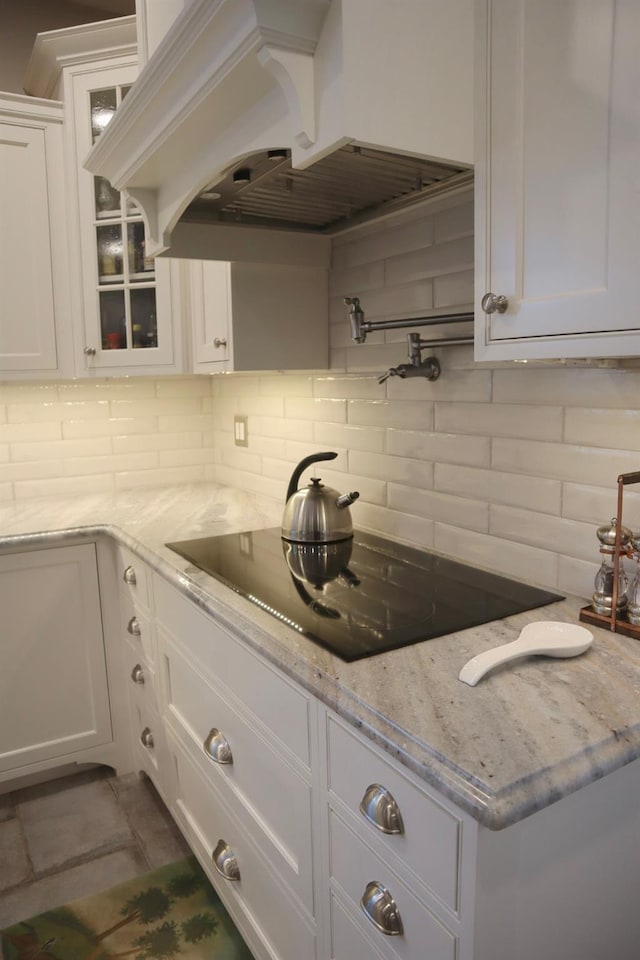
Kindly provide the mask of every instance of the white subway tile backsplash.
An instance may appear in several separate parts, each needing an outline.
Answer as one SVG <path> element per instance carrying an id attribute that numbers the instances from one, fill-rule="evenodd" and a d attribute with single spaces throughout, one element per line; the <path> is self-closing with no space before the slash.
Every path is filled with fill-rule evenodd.
<path id="1" fill-rule="evenodd" d="M 468 499 L 428 490 L 421 490 L 390 483 L 388 493 L 388 506 L 392 509 L 421 517 L 462 527 L 467 530 L 488 532 L 489 505 L 478 500 Z"/>
<path id="2" fill-rule="evenodd" d="M 491 372 L 487 370 L 453 370 L 447 368 L 447 353 L 440 360 L 443 371 L 438 381 L 430 382 L 422 378 L 402 379 L 394 376 L 387 381 L 387 395 L 389 399 L 406 401 L 426 399 L 437 402 L 446 401 L 488 403 L 491 399 Z"/>
<path id="3" fill-rule="evenodd" d="M 316 444 L 331 449 L 338 447 L 346 449 L 367 451 L 381 453 L 385 448 L 385 432 L 384 428 L 364 427 L 346 424 L 324 423 L 315 422 L 313 426 L 313 439 Z"/>
<path id="4" fill-rule="evenodd" d="M 433 220 L 430 216 L 408 221 L 402 225 L 387 223 L 382 229 L 354 233 L 346 238 L 346 242 L 334 245 L 332 257 L 332 269 L 339 271 L 382 260 L 428 246 L 433 242 Z"/>
<path id="5" fill-rule="evenodd" d="M 373 263 L 367 263 L 355 266 L 331 270 L 329 274 L 329 297 L 362 296 L 367 290 L 378 289 L 384 285 L 384 262 L 380 260 Z"/>
<path id="6" fill-rule="evenodd" d="M 410 429 L 431 429 L 433 424 L 433 406 L 431 402 L 417 403 L 402 401 L 392 402 L 388 400 L 367 401 L 361 400 L 349 400 L 347 410 L 347 418 L 350 425 L 381 427 L 394 427 Z"/>
<path id="7" fill-rule="evenodd" d="M 357 506 L 352 506 L 352 512 L 355 518 L 354 522 L 358 529 L 362 529 L 398 540 L 423 549 L 427 549 L 433 546 L 434 525 L 433 521 L 384 508 L 374 504 L 363 502 L 359 500 Z"/>
<path id="8" fill-rule="evenodd" d="M 97 400 L 93 401 L 65 402 L 51 402 L 47 401 L 42 403 L 32 402 L 26 403 L 20 402 L 7 404 L 7 418 L 9 423 L 40 423 L 54 421 L 60 423 L 70 419 L 91 420 L 107 419 L 110 415 L 110 403 L 106 400 Z"/>
<path id="9" fill-rule="evenodd" d="M 472 269 L 433 278 L 433 308 L 440 310 L 447 308 L 455 308 L 457 312 L 463 312 L 459 309 L 464 306 L 468 311 L 473 312 L 474 288 L 474 274 Z M 462 335 L 454 328 L 450 328 L 453 336 Z"/>
<path id="10" fill-rule="evenodd" d="M 584 598 L 585 604 L 591 602 L 591 598 L 594 591 L 594 582 L 598 567 L 596 562 L 589 563 L 575 558 L 559 555 L 558 581 L 557 586 L 558 590 L 565 594 L 571 594 Z"/>
<path id="11" fill-rule="evenodd" d="M 470 434 L 480 434 L 490 437 L 508 437 L 524 439 L 551 440 L 558 440 L 562 439 L 563 421 L 563 412 L 561 407 L 539 407 L 523 404 L 512 405 L 508 404 L 488 403 L 443 402 L 437 401 L 435 407 L 435 428 L 440 431 Z"/>
<path id="12" fill-rule="evenodd" d="M 489 467 L 490 463 L 490 438 L 441 433 L 388 429 L 387 434 L 387 452 L 397 457 L 418 457 L 436 462 L 443 461 L 448 464 L 463 464 Z"/>
<path id="13" fill-rule="evenodd" d="M 65 497 L 90 495 L 98 493 L 112 493 L 114 488 L 113 474 L 109 473 L 104 475 L 94 475 L 83 477 L 71 477 L 18 481 L 14 485 L 16 500 L 44 497 Z"/>
<path id="14" fill-rule="evenodd" d="M 593 526 L 579 522 L 528 510 L 491 504 L 490 510 L 489 530 L 491 534 L 500 538 L 549 550 L 579 559 L 589 560 L 593 557 L 595 540 Z"/>
<path id="15" fill-rule="evenodd" d="M 65 421 L 61 424 L 64 440 L 71 440 L 101 436 L 113 436 L 152 435 L 158 432 L 158 422 L 156 417 L 131 417 L 129 418 L 113 418 L 97 421 L 69 420 Z"/>
<path id="16" fill-rule="evenodd" d="M 495 438 L 492 445 L 492 464 L 495 469 L 555 478 L 578 483 L 586 479 L 593 485 L 612 487 L 620 473 L 630 472 L 638 468 L 638 455 L 632 452 L 590 447 L 532 441 L 523 441 Z"/>
<path id="17" fill-rule="evenodd" d="M 462 237 L 473 236 L 474 224 L 474 210 L 473 197 L 448 209 L 434 214 L 434 243 L 439 244 Z"/>
<path id="18" fill-rule="evenodd" d="M 608 409 L 568 407 L 565 412 L 565 425 L 564 440 L 568 443 L 588 444 L 593 446 L 640 451 L 640 409 Z M 640 404 L 640 395 L 637 402 Z M 640 464 L 640 455 L 637 460 Z"/>
<path id="19" fill-rule="evenodd" d="M 562 499 L 562 485 L 560 481 L 475 468 L 439 462 L 435 465 L 434 487 L 438 490 L 465 497 L 471 497 L 493 503 L 521 507 L 528 510 L 560 515 Z"/>
<path id="20" fill-rule="evenodd" d="M 312 397 L 313 393 L 312 377 L 307 375 L 285 374 L 274 375 L 261 377 L 259 381 L 259 392 L 260 396 L 293 397 Z M 224 385 L 234 378 L 226 377 Z"/>
<path id="21" fill-rule="evenodd" d="M 344 399 L 380 399 L 380 386 L 375 375 L 366 376 L 362 375 L 340 376 L 332 375 L 330 376 L 319 376 L 314 379 L 314 397 L 319 398 Z"/>
<path id="22" fill-rule="evenodd" d="M 35 461 L 100 456 L 109 456 L 112 451 L 110 439 L 103 437 L 78 440 L 43 441 L 20 443 L 12 443 L 10 447 L 12 460 L 16 462 L 23 461 Z"/>
<path id="23" fill-rule="evenodd" d="M 615 482 L 605 487 L 594 487 L 581 484 L 563 483 L 562 508 L 562 515 L 568 518 L 584 521 L 593 524 L 594 544 L 596 546 L 595 531 L 597 527 L 609 522 L 617 513 L 617 485 Z M 624 497 L 624 510 L 623 521 L 624 525 L 640 531 L 640 492 L 634 492 L 638 487 L 626 486 Z"/>
<path id="24" fill-rule="evenodd" d="M 433 284 L 431 279 L 417 279 L 409 283 L 409 277 L 406 283 L 399 279 L 394 287 L 384 287 L 374 291 L 369 291 L 366 296 L 361 298 L 361 304 L 366 320 L 377 320 L 421 316 L 432 307 L 433 299 Z"/>
<path id="25" fill-rule="evenodd" d="M 375 478 L 392 483 L 404 484 L 421 489 L 430 489 L 433 485 L 433 464 L 423 460 L 415 460 L 404 457 L 397 457 L 374 453 L 350 450 L 348 459 L 349 470 L 355 474 Z"/>
<path id="26" fill-rule="evenodd" d="M 558 556 L 549 551 L 483 534 L 442 523 L 435 524 L 434 548 L 440 552 L 456 557 L 468 564 L 503 573 L 508 576 L 529 584 L 556 588 L 558 579 Z"/>
<path id="27" fill-rule="evenodd" d="M 518 369 L 500 369 L 494 371 L 494 402 L 550 404 L 591 408 L 596 400 L 598 407 L 628 408 L 636 409 L 640 402 L 638 371 L 628 370 L 566 367 L 548 368 L 519 366 Z"/>
<path id="28" fill-rule="evenodd" d="M 42 442 L 62 439 L 62 425 L 58 422 L 51 422 L 15 423 L 11 424 L 5 423 L 0 423 L 0 442 L 10 443 L 15 442 Z"/>
<path id="29" fill-rule="evenodd" d="M 202 482 L 206 479 L 204 465 L 156 468 L 151 471 L 145 470 L 126 472 L 116 472 L 115 477 L 115 488 L 121 490 L 159 486 L 165 486 L 196 483 Z"/>
<path id="30" fill-rule="evenodd" d="M 285 417 L 290 417 L 300 420 L 310 420 L 328 422 L 345 423 L 347 418 L 347 410 L 346 399 L 322 399 L 301 397 L 286 397 L 285 402 Z"/>
<path id="31" fill-rule="evenodd" d="M 390 298 L 395 292 L 393 285 L 406 284 L 428 278 L 433 278 L 462 271 L 469 271 L 473 269 L 474 257 L 473 237 L 465 237 L 422 249 L 399 256 L 392 257 L 385 261 L 385 282 L 392 288 L 387 291 Z"/>

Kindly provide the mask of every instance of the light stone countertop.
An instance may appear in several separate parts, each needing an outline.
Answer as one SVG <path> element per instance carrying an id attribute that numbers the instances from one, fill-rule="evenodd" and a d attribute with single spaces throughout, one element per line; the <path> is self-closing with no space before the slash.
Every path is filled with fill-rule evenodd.
<path id="1" fill-rule="evenodd" d="M 509 618 L 347 664 L 194 567 L 164 546 L 165 542 L 279 525 L 283 504 L 212 483 L 69 499 L 12 502 L 0 506 L 0 548 L 52 546 L 88 537 L 113 536 L 219 620 L 242 634 L 249 644 L 437 790 L 490 829 L 503 829 L 640 756 L 640 642 L 593 627 L 595 641 L 588 653 L 570 660 L 532 657 L 496 669 L 472 688 L 456 679 L 463 664 L 477 653 L 516 638 L 526 622 L 557 619 L 577 623 L 581 600 L 573 598 Z"/>

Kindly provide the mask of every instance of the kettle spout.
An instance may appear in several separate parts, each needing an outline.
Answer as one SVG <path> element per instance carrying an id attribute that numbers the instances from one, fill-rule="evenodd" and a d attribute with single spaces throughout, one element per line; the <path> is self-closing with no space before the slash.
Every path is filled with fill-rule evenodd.
<path id="1" fill-rule="evenodd" d="M 339 509 L 343 509 L 347 507 L 358 499 L 360 494 L 356 491 L 348 493 L 342 495 L 335 501 L 336 505 Z"/>

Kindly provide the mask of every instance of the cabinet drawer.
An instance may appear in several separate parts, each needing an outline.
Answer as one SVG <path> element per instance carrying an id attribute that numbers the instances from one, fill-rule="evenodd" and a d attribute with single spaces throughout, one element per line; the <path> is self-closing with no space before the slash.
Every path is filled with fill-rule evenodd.
<path id="1" fill-rule="evenodd" d="M 193 601 L 188 600 L 159 578 L 154 577 L 154 590 L 157 620 L 175 638 L 182 642 L 204 673 L 217 683 L 225 686 L 297 757 L 308 767 L 310 763 L 309 724 L 309 698 L 290 681 L 196 607 Z"/>
<path id="2" fill-rule="evenodd" d="M 269 734 L 248 723 L 214 686 L 198 674 L 172 642 L 161 635 L 163 670 L 163 696 L 165 714 L 187 745 L 201 771 L 217 789 L 224 792 L 233 808 L 241 813 L 240 804 L 244 808 L 272 863 L 309 911 L 313 911 L 311 860 L 311 786 L 287 764 L 268 741 Z M 218 731 L 216 744 L 204 746 L 212 731 Z M 211 758 L 216 755 L 221 763 Z"/>
<path id="3" fill-rule="evenodd" d="M 139 651 L 139 655 L 155 668 L 155 652 L 152 626 L 148 616 L 140 608 L 130 609 L 122 608 L 121 633 L 135 650 Z"/>
<path id="4" fill-rule="evenodd" d="M 459 869 L 462 835 L 462 821 L 412 783 L 402 772 L 330 716 L 328 722 L 328 781 L 330 791 L 343 802 L 360 822 L 362 835 L 391 863 L 398 858 L 451 910 L 459 911 Z M 388 834 L 372 824 L 359 809 L 369 786 L 379 785 L 395 801 L 403 822 L 403 833 Z"/>
<path id="5" fill-rule="evenodd" d="M 366 931 L 384 957 L 406 960 L 455 960 L 457 953 L 457 938 L 415 896 L 412 892 L 369 847 L 362 842 L 334 811 L 331 811 L 329 824 L 330 836 L 329 844 L 331 880 L 333 891 L 348 902 L 350 916 L 361 930 Z M 389 935 L 379 930 L 367 916 L 361 906 L 361 899 L 371 881 L 383 886 L 396 902 L 403 931 L 398 935 Z"/>
<path id="6" fill-rule="evenodd" d="M 146 566 L 141 559 L 123 547 L 119 547 L 118 551 L 117 562 L 118 569 L 117 574 L 121 593 L 123 597 L 128 597 L 135 601 L 137 606 L 149 611 L 150 605 L 150 576 Z"/>
<path id="7" fill-rule="evenodd" d="M 167 767 L 167 758 L 166 739 L 162 722 L 154 709 L 150 708 L 147 703 L 139 701 L 135 698 L 130 698 L 132 725 L 132 732 L 135 760 L 138 767 L 146 772 L 163 797 L 166 792 L 164 779 Z"/>
<path id="8" fill-rule="evenodd" d="M 315 956 L 315 925 L 306 921 L 295 907 L 287 889 L 280 884 L 271 863 L 264 857 L 255 841 L 223 800 L 221 795 L 201 774 L 191 759 L 169 730 L 168 747 L 172 760 L 171 767 L 175 780 L 173 787 L 175 811 L 191 844 L 208 867 L 208 874 L 235 919 L 239 911 L 245 924 L 249 924 L 267 946 L 263 955 L 280 960 L 312 960 Z M 213 854 L 221 840 L 227 845 L 236 859 L 240 880 L 233 881 L 220 874 L 213 862 Z"/>
<path id="9" fill-rule="evenodd" d="M 360 918 L 352 916 L 352 910 L 331 893 L 330 898 L 330 914 L 331 956 L 332 960 L 384 960 L 384 955 L 376 950 L 360 928 Z"/>
<path id="10" fill-rule="evenodd" d="M 131 643 L 126 642 L 124 649 L 126 684 L 131 702 L 145 703 L 147 708 L 157 713 L 159 709 L 159 700 L 155 672 L 140 648 L 136 650 Z"/>

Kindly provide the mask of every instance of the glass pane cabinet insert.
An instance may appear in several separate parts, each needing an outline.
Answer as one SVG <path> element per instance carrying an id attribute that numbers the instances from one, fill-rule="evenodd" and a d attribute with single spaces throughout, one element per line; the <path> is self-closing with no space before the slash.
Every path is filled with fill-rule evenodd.
<path id="1" fill-rule="evenodd" d="M 146 255 L 144 225 L 135 204 L 130 202 L 103 177 L 93 177 L 94 218 L 97 281 L 96 290 L 98 301 L 101 350 L 121 350 L 158 348 L 158 338 L 155 287 L 155 264 L 153 258 Z M 109 123 L 131 85 L 127 84 L 89 91 L 91 138 L 93 144 Z"/>
<path id="2" fill-rule="evenodd" d="M 138 208 L 127 196 L 116 189 L 103 176 L 93 176 L 82 166 L 86 155 L 108 125 L 128 92 L 137 73 L 135 66 L 94 69 L 76 76 L 74 86 L 74 113 L 78 162 L 78 177 L 83 296 L 86 342 L 84 349 L 87 367 L 119 368 L 166 365 L 173 363 L 173 352 L 169 298 L 165 289 L 164 306 L 158 310 L 156 292 L 159 279 L 168 285 L 169 261 L 156 262 L 147 252 L 144 222 Z"/>

